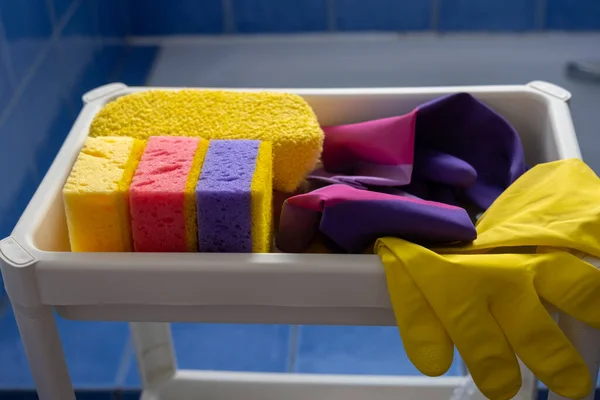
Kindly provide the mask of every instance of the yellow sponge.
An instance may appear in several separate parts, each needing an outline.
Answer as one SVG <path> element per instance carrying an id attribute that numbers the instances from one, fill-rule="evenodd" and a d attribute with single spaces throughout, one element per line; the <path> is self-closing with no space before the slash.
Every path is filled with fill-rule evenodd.
<path id="1" fill-rule="evenodd" d="M 109 252 L 132 251 L 132 245 L 128 193 L 130 184 L 144 149 L 144 141 L 127 137 L 104 137 L 102 138 L 88 138 L 75 163 L 63 189 L 63 196 L 71 247 L 73 252 Z"/>
<path id="2" fill-rule="evenodd" d="M 272 145 L 268 142 L 262 142 L 259 146 L 254 173 L 251 184 L 251 208 L 252 230 L 252 251 L 256 253 L 266 253 L 271 251 L 273 215 L 272 204 L 273 200 L 272 191 Z"/>
<path id="3" fill-rule="evenodd" d="M 96 116 L 91 125 L 89 134 L 93 137 L 108 136 L 128 136 L 140 139 L 146 139 L 151 136 L 198 136 L 207 139 L 251 139 L 271 142 L 273 147 L 274 189 L 286 192 L 294 191 L 316 164 L 322 150 L 323 134 L 316 117 L 309 105 L 299 96 L 287 93 L 267 92 L 242 92 L 211 90 L 184 89 L 180 90 L 152 90 L 125 95 L 107 104 Z"/>

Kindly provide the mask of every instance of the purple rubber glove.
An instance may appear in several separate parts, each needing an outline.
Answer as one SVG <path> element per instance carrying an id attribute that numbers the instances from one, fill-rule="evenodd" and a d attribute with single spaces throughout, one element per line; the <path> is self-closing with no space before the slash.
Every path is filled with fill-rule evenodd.
<path id="1" fill-rule="evenodd" d="M 502 117 L 467 93 L 458 93 L 433 100 L 418 107 L 413 111 L 403 116 L 324 128 L 325 138 L 322 159 L 324 169 L 311 175 L 311 179 L 327 183 L 343 183 L 359 188 L 369 187 L 375 190 L 379 187 L 404 186 L 404 190 L 424 199 L 460 205 L 465 199 L 485 210 L 513 182 L 526 171 L 522 147 L 516 131 Z M 411 147 L 414 139 L 414 154 Z"/>
<path id="2" fill-rule="evenodd" d="M 460 189 L 453 192 L 464 196 L 482 209 L 486 210 L 501 193 L 526 171 L 523 148 L 516 130 L 501 116 L 469 94 L 459 93 L 433 100 L 418 107 L 415 138 L 415 150 L 417 154 L 422 151 L 442 153 L 455 157 L 473 168 L 476 173 L 476 178 L 472 184 L 461 186 L 451 183 L 449 185 Z M 448 177 L 441 177 L 445 172 L 440 168 L 435 171 L 426 173 L 430 182 L 435 182 L 435 178 L 448 184 Z"/>
<path id="3" fill-rule="evenodd" d="M 319 231 L 343 250 L 350 253 L 361 253 L 378 238 L 385 236 L 393 236 L 422 244 L 437 245 L 474 240 L 477 233 L 465 209 L 439 203 L 412 198 L 358 189 L 343 184 L 334 184 L 308 193 L 291 197 L 283 204 L 276 241 L 278 249 L 285 252 L 301 252 L 305 250 Z"/>

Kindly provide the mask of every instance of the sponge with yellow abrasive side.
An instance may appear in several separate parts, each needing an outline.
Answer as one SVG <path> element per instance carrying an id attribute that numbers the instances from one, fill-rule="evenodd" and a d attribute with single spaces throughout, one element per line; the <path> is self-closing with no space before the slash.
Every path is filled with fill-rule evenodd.
<path id="1" fill-rule="evenodd" d="M 71 249 L 75 252 L 115 252 L 132 251 L 129 204 L 129 187 L 145 146 L 144 141 L 129 137 L 103 137 L 101 138 L 87 138 L 85 144 L 78 157 L 63 188 L 63 196 Z"/>
<path id="2" fill-rule="evenodd" d="M 241 139 L 267 141 L 272 143 L 273 155 L 273 188 L 285 192 L 295 191 L 307 174 L 312 171 L 320 156 L 323 140 L 323 133 L 313 111 L 303 98 L 295 94 L 275 92 L 243 92 L 216 90 L 185 89 L 180 90 L 152 90 L 133 93 L 120 97 L 104 106 L 98 113 L 91 125 L 89 134 L 93 137 L 110 136 L 126 136 L 145 139 L 151 136 L 190 136 L 208 139 Z"/>
<path id="3" fill-rule="evenodd" d="M 272 156 L 270 143 L 253 140 L 214 140 L 210 143 L 196 188 L 199 250 L 205 252 L 269 252 L 271 248 L 272 234 Z"/>
<path id="4" fill-rule="evenodd" d="M 179 137 L 151 137 L 148 141 L 143 155 L 132 181 L 129 196 L 134 250 L 140 252 L 188 252 L 197 251 L 197 231 L 195 190 L 204 158 L 209 142 L 201 138 Z"/>

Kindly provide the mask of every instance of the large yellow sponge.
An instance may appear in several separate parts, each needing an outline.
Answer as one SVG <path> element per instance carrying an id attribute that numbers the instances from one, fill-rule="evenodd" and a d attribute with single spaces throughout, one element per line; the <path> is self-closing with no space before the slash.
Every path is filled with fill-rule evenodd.
<path id="1" fill-rule="evenodd" d="M 144 142 L 130 137 L 104 137 L 102 138 L 88 138 L 75 163 L 63 188 L 63 195 L 71 248 L 75 252 L 113 252 L 132 251 L 132 245 L 128 194 L 130 185 L 144 148 Z"/>
<path id="2" fill-rule="evenodd" d="M 271 142 L 273 149 L 274 189 L 286 192 L 294 191 L 313 168 L 320 156 L 323 140 L 323 134 L 313 110 L 300 96 L 288 93 L 268 92 L 242 92 L 215 90 L 183 89 L 179 90 L 151 90 L 125 95 L 109 103 L 99 111 L 91 125 L 89 133 L 91 137 L 112 136 L 128 136 L 140 139 L 146 139 L 151 136 L 196 136 L 208 139 L 251 139 Z"/>

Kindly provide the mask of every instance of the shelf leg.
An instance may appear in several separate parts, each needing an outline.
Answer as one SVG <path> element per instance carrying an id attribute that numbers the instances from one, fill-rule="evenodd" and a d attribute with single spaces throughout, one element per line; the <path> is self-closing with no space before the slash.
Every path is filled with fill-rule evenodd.
<path id="1" fill-rule="evenodd" d="M 37 307 L 23 307 L 13 303 L 13 310 L 23 343 L 28 361 L 40 400 L 76 400 L 66 363 L 59 335 L 51 306 L 41 305 Z"/>
<path id="2" fill-rule="evenodd" d="M 12 236 L 0 241 L 0 266 L 5 283 L 6 291 L 9 297 L 28 361 L 40 400 L 76 400 L 69 374 L 53 312 L 52 306 L 43 304 L 37 284 L 37 279 L 35 266 L 37 262 Z"/>
<path id="3" fill-rule="evenodd" d="M 130 327 L 140 375 L 144 389 L 148 389 L 155 388 L 167 382 L 174 376 L 177 367 L 176 362 L 170 327 L 169 323 L 137 322 L 131 322 Z"/>

